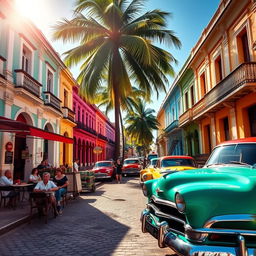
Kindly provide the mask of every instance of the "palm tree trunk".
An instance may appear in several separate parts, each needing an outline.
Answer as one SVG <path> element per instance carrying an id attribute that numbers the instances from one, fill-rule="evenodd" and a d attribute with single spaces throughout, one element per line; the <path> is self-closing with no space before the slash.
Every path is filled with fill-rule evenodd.
<path id="1" fill-rule="evenodd" d="M 121 125 L 122 139 L 122 145 L 123 143 L 122 148 L 122 162 L 124 159 L 125 145 L 124 130 L 123 122 L 122 118 L 122 114 L 120 110 L 120 121 Z"/>
<path id="2" fill-rule="evenodd" d="M 117 71 L 120 64 L 119 63 L 119 57 L 118 48 L 117 48 L 113 51 L 113 55 L 112 66 L 113 64 L 112 71 L 113 71 L 112 75 L 113 91 L 114 95 L 115 123 L 115 153 L 114 160 L 117 160 L 120 156 L 120 98 L 119 83 L 116 72 Z"/>

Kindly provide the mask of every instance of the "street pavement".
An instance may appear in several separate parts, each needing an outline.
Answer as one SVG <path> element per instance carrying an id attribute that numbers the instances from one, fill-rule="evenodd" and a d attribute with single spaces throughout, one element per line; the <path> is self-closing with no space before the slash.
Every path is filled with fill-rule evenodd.
<path id="1" fill-rule="evenodd" d="M 118 256 L 125 255 L 158 256 L 176 255 L 168 248 L 162 249 L 158 248 L 156 240 L 148 234 L 141 233 L 140 214 L 146 203 L 146 199 L 143 195 L 139 183 L 138 178 L 123 178 L 122 184 L 116 184 L 116 182 L 107 182 L 100 185 L 95 193 L 88 193 L 82 194 L 81 199 L 73 200 L 64 208 L 63 214 L 55 219 L 52 217 L 49 218 L 48 224 L 44 224 L 44 219 L 35 218 L 30 224 L 26 224 L 2 236 L 1 235 L 0 252 L 0 256 L 37 255 L 42 255 L 46 256 L 71 255 L 106 256 L 111 255 Z"/>

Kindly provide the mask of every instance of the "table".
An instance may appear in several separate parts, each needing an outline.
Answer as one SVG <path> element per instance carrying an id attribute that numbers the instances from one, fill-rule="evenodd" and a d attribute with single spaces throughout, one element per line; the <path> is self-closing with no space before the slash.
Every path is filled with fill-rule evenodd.
<path id="1" fill-rule="evenodd" d="M 16 184 L 10 185 L 13 187 L 18 190 L 20 191 L 18 192 L 22 192 L 22 197 L 21 201 L 23 202 L 25 197 L 25 189 L 31 187 L 35 185 L 36 184 L 27 183 L 23 183 L 25 184 Z"/>

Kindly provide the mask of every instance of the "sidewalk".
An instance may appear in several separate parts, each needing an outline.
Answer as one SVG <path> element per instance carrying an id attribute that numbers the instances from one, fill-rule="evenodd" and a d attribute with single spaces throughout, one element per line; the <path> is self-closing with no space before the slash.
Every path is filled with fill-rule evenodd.
<path id="1" fill-rule="evenodd" d="M 28 201 L 23 201 L 25 202 L 19 202 L 16 209 L 4 208 L 3 205 L 0 209 L 0 236 L 21 225 L 29 221 L 30 217 L 30 206 Z M 102 182 L 95 182 L 97 188 L 101 183 Z M 32 210 L 34 211 L 32 212 L 36 214 L 36 210 Z M 87 194 L 83 193 L 83 196 Z M 69 206 L 70 205 L 66 206 L 69 207 Z"/>

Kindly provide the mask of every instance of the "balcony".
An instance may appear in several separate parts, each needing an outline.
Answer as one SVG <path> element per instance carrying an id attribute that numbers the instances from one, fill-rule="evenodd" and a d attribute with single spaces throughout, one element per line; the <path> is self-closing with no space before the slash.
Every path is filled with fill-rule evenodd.
<path id="1" fill-rule="evenodd" d="M 4 70 L 4 64 L 6 61 L 6 59 L 4 57 L 0 56 L 0 77 L 1 77 L 5 79 Z"/>
<path id="2" fill-rule="evenodd" d="M 90 128 L 83 123 L 79 121 L 77 121 L 76 124 L 77 124 L 76 128 L 81 129 L 92 134 L 97 135 L 96 131 L 94 129 Z"/>
<path id="3" fill-rule="evenodd" d="M 74 121 L 75 119 L 75 112 L 74 112 L 70 109 L 67 107 L 62 107 L 63 116 L 64 118 L 69 120 L 73 122 L 76 122 Z"/>
<path id="4" fill-rule="evenodd" d="M 188 110 L 181 115 L 180 114 L 179 121 L 179 126 L 181 127 L 185 125 L 191 121 L 192 119 L 192 111 L 193 110 L 189 109 Z"/>
<path id="5" fill-rule="evenodd" d="M 29 92 L 36 96 L 36 97 L 40 98 L 41 94 L 41 89 L 42 85 L 36 80 L 31 76 L 23 70 L 15 70 L 16 74 L 16 88 L 20 88 L 24 89 Z"/>
<path id="6" fill-rule="evenodd" d="M 52 93 L 48 91 L 46 91 L 45 93 L 44 91 L 45 99 L 45 105 L 50 106 L 54 108 L 59 111 L 61 111 L 61 100 L 58 98 Z"/>
<path id="7" fill-rule="evenodd" d="M 234 101 L 239 98 L 254 91 L 256 87 L 256 63 L 252 62 L 250 63 L 244 63 L 239 66 L 207 93 L 199 102 L 194 105 L 193 110 L 193 119 L 197 119 L 202 117 L 206 113 L 219 111 L 217 110 L 222 109 L 224 105 Z"/>
<path id="8" fill-rule="evenodd" d="M 98 134 L 98 138 L 99 138 L 106 141 L 108 140 L 107 137 L 99 133 Z"/>
<path id="9" fill-rule="evenodd" d="M 177 128 L 178 128 L 179 122 L 178 120 L 174 120 L 172 123 L 165 128 L 165 132 L 167 133 L 172 131 Z"/>

